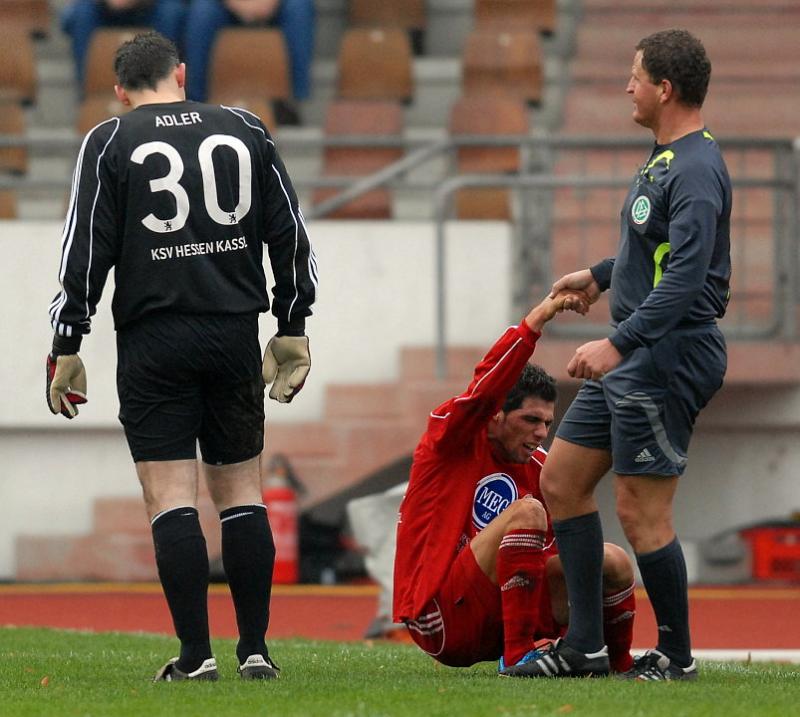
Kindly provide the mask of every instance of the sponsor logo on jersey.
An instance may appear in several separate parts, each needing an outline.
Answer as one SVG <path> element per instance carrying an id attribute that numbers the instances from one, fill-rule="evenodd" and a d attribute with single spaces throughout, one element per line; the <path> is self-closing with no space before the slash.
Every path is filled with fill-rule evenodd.
<path id="1" fill-rule="evenodd" d="M 650 215 L 651 209 L 651 203 L 649 198 L 644 195 L 640 195 L 635 200 L 631 208 L 631 216 L 634 223 L 638 225 L 642 225 L 646 223 Z"/>
<path id="2" fill-rule="evenodd" d="M 517 486 L 511 477 L 504 473 L 493 473 L 481 479 L 477 484 L 474 496 L 472 516 L 475 528 L 479 531 L 485 527 L 514 501 L 518 498 Z"/>

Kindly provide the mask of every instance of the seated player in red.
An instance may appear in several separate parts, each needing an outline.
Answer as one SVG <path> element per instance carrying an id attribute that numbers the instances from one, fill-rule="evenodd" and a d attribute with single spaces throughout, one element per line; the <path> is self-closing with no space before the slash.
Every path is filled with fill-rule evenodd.
<path id="1" fill-rule="evenodd" d="M 441 663 L 456 667 L 500 658 L 500 670 L 532 659 L 537 641 L 559 639 L 569 618 L 566 589 L 550 522 L 539 487 L 539 475 L 547 453 L 541 446 L 553 421 L 556 396 L 555 380 L 539 367 L 528 363 L 545 324 L 564 309 L 586 313 L 588 302 L 578 293 L 565 293 L 541 301 L 518 326 L 507 329 L 476 368 L 472 382 L 464 393 L 447 401 L 430 413 L 427 429 L 415 451 L 409 485 L 399 512 L 394 579 L 394 622 L 404 622 L 417 645 Z M 604 561 L 604 648 L 613 671 L 627 671 L 633 662 L 630 653 L 635 606 L 633 566 L 622 548 L 606 543 Z"/>

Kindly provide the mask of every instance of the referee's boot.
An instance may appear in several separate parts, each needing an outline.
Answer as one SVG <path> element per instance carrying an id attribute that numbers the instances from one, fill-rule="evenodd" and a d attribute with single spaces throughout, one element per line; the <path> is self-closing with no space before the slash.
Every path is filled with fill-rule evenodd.
<path id="1" fill-rule="evenodd" d="M 599 652 L 585 654 L 570 647 L 559 638 L 532 660 L 508 667 L 498 674 L 507 677 L 542 678 L 569 677 L 603 677 L 609 675 L 610 667 L 608 653 L 608 649 L 605 645 Z"/>
<path id="2" fill-rule="evenodd" d="M 615 675 L 616 679 L 642 681 L 652 681 L 695 680 L 699 677 L 696 663 L 694 659 L 687 667 L 680 667 L 670 660 L 668 656 L 653 648 L 642 655 L 635 657 L 633 667 L 628 671 Z"/>
<path id="3" fill-rule="evenodd" d="M 261 679 L 265 680 L 276 679 L 281 669 L 267 656 L 266 658 L 258 653 L 250 656 L 237 668 L 238 673 L 243 680 L 257 680 Z"/>
<path id="4" fill-rule="evenodd" d="M 154 682 L 166 681 L 165 682 L 192 680 L 198 680 L 217 681 L 219 678 L 216 662 L 214 658 L 210 658 L 203 661 L 199 668 L 191 672 L 185 673 L 176 666 L 179 658 L 176 657 L 169 660 L 156 674 L 154 678 Z"/>

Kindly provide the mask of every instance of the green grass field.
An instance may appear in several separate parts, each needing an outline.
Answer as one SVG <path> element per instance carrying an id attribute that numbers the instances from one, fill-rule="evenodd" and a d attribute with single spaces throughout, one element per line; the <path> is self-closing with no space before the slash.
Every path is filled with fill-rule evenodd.
<path id="1" fill-rule="evenodd" d="M 218 683 L 151 683 L 151 676 L 164 661 L 175 653 L 175 639 L 146 634 L 88 633 L 32 628 L 0 628 L 0 715 L 12 717 L 44 716 L 106 717 L 140 715 L 151 717 L 254 715 L 343 717 L 350 716 L 512 716 L 565 715 L 671 717 L 689 715 L 766 717 L 796 714 L 800 700 L 800 665 L 702 663 L 702 678 L 695 683 L 633 684 L 607 679 L 583 680 L 514 680 L 497 678 L 494 665 L 485 664 L 468 669 L 442 668 L 414 647 L 389 643 L 345 643 L 286 640 L 272 642 L 270 652 L 283 669 L 280 680 L 267 683 L 242 682 L 237 678 L 232 640 L 217 640 L 214 644 L 221 676 Z"/>

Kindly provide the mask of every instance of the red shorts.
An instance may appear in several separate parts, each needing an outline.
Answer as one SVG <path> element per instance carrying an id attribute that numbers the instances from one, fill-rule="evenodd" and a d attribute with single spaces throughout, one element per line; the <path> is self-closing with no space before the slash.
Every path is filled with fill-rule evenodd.
<path id="1" fill-rule="evenodd" d="M 496 660 L 503 654 L 503 628 L 501 594 L 499 589 L 480 568 L 471 549 L 467 545 L 457 556 L 439 590 L 416 619 L 407 621 L 406 625 L 413 640 L 421 649 L 445 665 L 456 667 L 469 666 L 478 662 Z M 553 639 L 562 633 L 552 617 L 552 611 L 547 583 L 543 579 L 539 618 L 535 639 Z"/>

